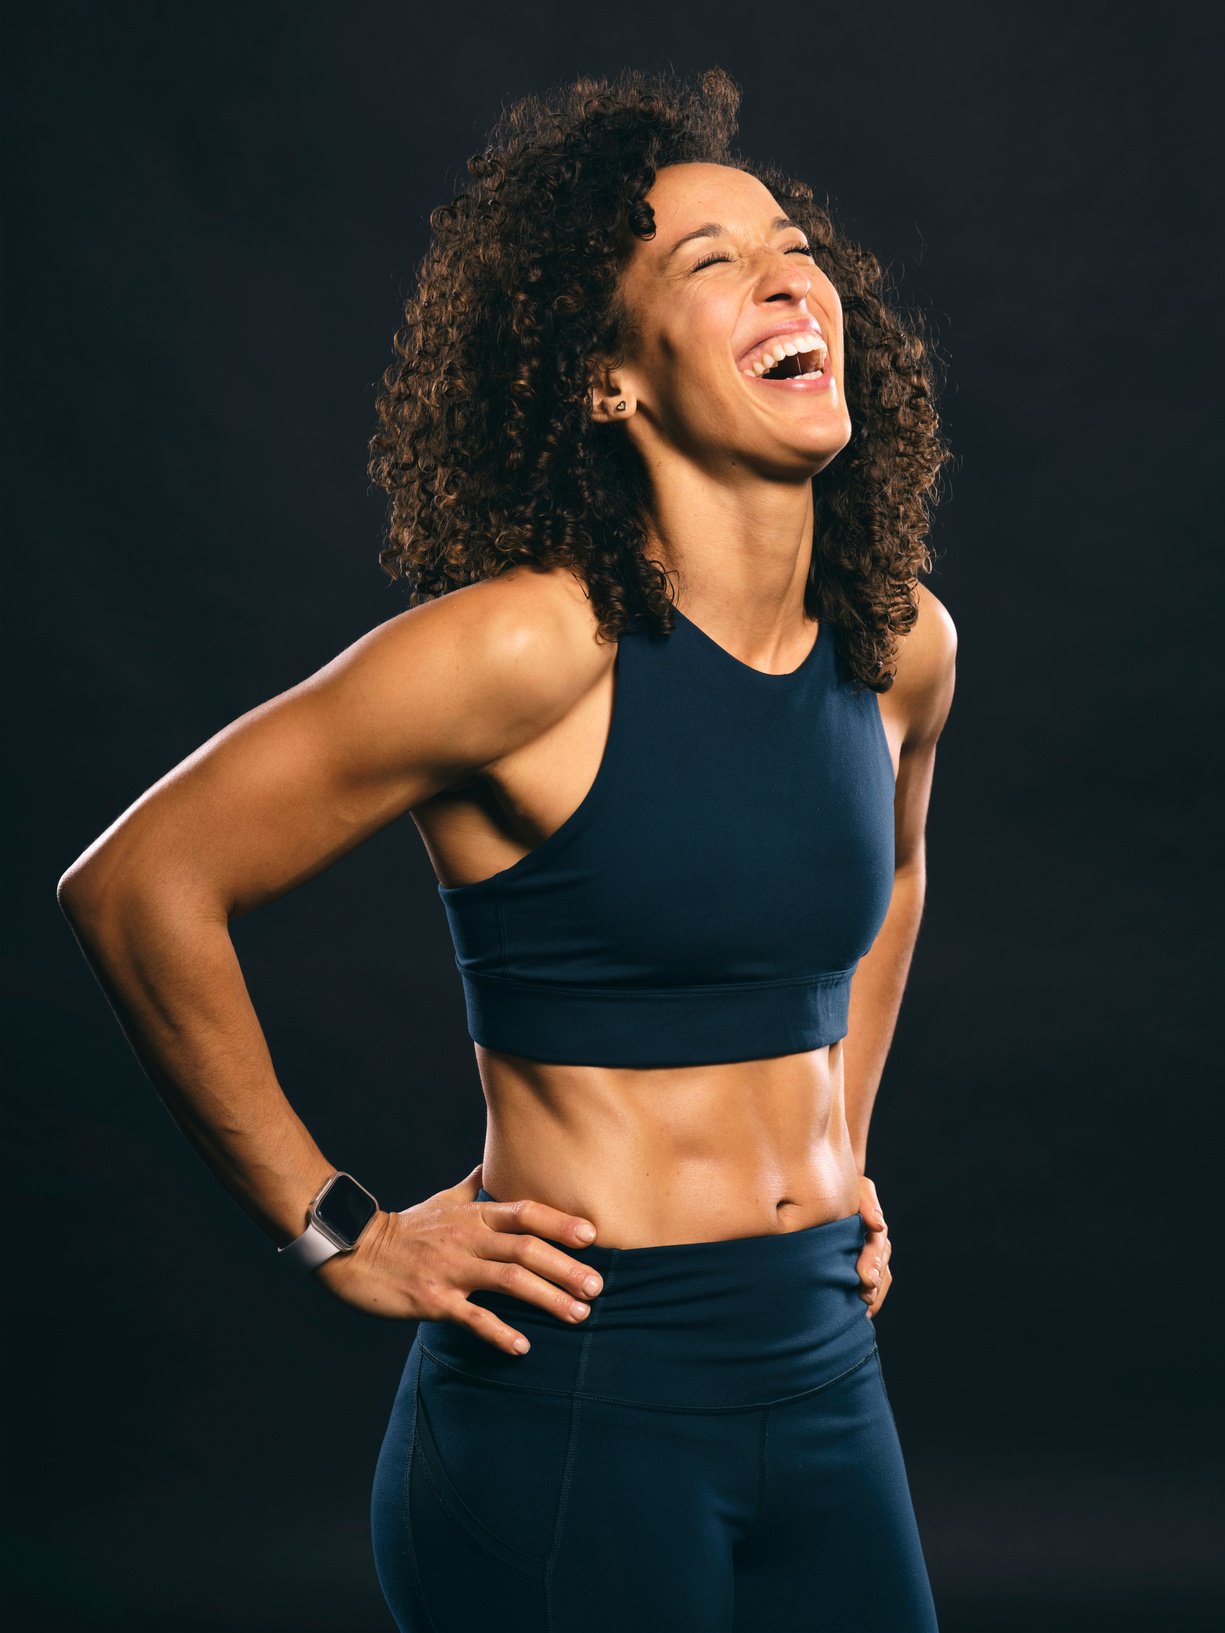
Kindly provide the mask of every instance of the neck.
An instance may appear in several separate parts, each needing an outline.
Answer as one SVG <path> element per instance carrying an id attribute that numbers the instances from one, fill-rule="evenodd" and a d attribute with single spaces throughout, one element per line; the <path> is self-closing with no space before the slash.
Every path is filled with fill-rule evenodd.
<path id="1" fill-rule="evenodd" d="M 770 666 L 811 641 L 811 624 L 805 614 L 805 590 L 811 565 L 814 512 L 812 482 L 754 485 L 750 493 L 714 487 L 707 476 L 703 481 L 670 486 L 656 501 L 647 529 L 649 548 L 675 580 L 677 603 L 694 623 L 746 660 Z"/>

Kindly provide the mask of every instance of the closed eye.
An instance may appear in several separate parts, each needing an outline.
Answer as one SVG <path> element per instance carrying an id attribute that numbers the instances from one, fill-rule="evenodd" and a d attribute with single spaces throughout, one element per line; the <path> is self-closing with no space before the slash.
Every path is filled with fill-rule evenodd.
<path id="1" fill-rule="evenodd" d="M 731 257 L 725 254 L 714 253 L 696 263 L 691 272 L 699 270 L 715 262 L 722 261 L 730 261 Z M 811 249 L 807 246 L 795 246 L 784 252 L 802 254 L 813 258 Z"/>

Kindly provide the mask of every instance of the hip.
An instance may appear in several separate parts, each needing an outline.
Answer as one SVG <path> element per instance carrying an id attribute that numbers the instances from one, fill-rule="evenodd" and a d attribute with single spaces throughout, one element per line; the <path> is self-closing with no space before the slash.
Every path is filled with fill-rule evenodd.
<path id="1" fill-rule="evenodd" d="M 566 1254 L 598 1271 L 604 1284 L 582 1326 L 564 1323 L 547 1310 L 499 1290 L 478 1288 L 469 1301 L 490 1309 L 524 1333 L 532 1346 L 523 1356 L 500 1351 L 459 1322 L 422 1321 L 417 1342 L 436 1364 L 491 1383 L 668 1409 L 738 1410 L 772 1404 L 825 1385 L 875 1350 L 875 1330 L 864 1302 L 856 1264 L 866 1236 L 866 1223 L 858 1212 L 799 1230 L 717 1240 L 628 1248 L 565 1245 Z M 477 1200 L 494 1200 L 482 1186 Z"/>

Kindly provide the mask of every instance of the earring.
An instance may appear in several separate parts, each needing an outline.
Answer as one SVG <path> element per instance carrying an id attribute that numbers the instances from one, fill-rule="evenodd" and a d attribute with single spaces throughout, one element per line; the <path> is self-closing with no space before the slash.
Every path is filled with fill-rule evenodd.
<path id="1" fill-rule="evenodd" d="M 617 411 L 624 411 L 626 408 L 626 403 L 623 399 L 617 406 Z"/>

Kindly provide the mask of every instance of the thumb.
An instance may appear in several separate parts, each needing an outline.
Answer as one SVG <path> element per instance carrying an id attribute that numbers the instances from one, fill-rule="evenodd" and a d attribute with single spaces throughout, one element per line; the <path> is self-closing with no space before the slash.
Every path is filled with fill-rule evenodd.
<path id="1" fill-rule="evenodd" d="M 468 1200 L 475 1200 L 478 1190 L 481 1186 L 481 1179 L 483 1168 L 483 1162 L 477 1165 L 454 1189 L 465 1195 Z"/>
<path id="2" fill-rule="evenodd" d="M 872 1229 L 883 1229 L 885 1225 L 884 1215 L 876 1196 L 874 1184 L 865 1178 L 862 1184 L 870 1189 L 870 1195 L 864 1197 L 861 1205 L 860 1212 Z"/>

